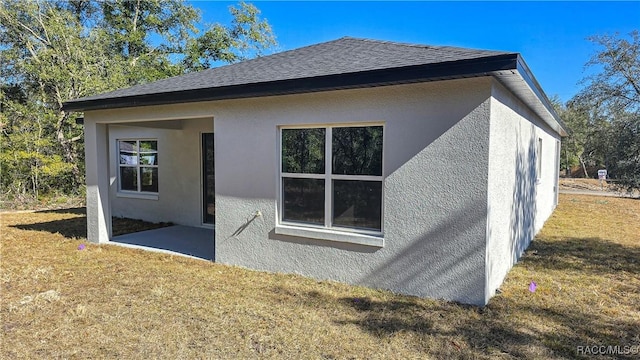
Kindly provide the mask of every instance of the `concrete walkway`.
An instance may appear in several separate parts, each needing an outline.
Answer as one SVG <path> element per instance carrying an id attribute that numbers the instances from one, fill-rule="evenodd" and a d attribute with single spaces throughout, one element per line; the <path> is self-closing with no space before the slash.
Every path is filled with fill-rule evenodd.
<path id="1" fill-rule="evenodd" d="M 176 225 L 168 227 L 117 236 L 111 239 L 110 243 L 116 245 L 171 254 L 178 255 L 207 260 L 214 260 L 214 230 L 212 229 Z"/>

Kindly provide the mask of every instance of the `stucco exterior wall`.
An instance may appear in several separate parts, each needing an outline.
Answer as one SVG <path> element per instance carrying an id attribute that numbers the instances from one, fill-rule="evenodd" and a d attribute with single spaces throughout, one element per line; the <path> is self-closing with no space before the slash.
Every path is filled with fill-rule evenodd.
<path id="1" fill-rule="evenodd" d="M 296 273 L 320 279 L 329 279 L 387 289 L 409 294 L 484 304 L 484 283 L 487 173 L 488 169 L 490 78 L 451 81 L 219 102 L 215 113 L 216 157 L 216 249 L 216 261 L 269 271 Z M 384 122 L 384 248 L 275 234 L 278 178 L 278 127 L 283 125 L 356 123 L 361 122 Z M 258 210 L 263 217 L 253 218 Z"/>
<path id="2" fill-rule="evenodd" d="M 487 259 L 487 301 L 501 284 L 509 270 L 528 246 L 555 208 L 557 196 L 558 163 L 557 163 L 559 135 L 552 130 L 536 115 L 498 82 L 494 80 L 492 88 L 488 186 Z M 538 139 L 542 139 L 542 173 L 537 173 L 537 153 Z"/>
<path id="3" fill-rule="evenodd" d="M 86 195 L 87 233 L 87 239 L 92 242 L 96 243 L 108 241 L 111 233 L 111 218 L 109 194 L 108 190 L 110 178 L 109 173 L 108 136 L 108 125 L 98 123 L 92 118 L 91 113 L 85 115 L 84 133 L 85 141 Z"/>
<path id="4" fill-rule="evenodd" d="M 156 222 L 172 222 L 176 224 L 191 226 L 200 226 L 202 222 L 201 170 L 202 166 L 201 153 L 201 134 L 205 132 L 213 132 L 213 118 L 207 118 L 199 119 L 179 120 L 180 129 L 166 129 L 150 127 L 132 126 L 123 126 L 122 123 L 109 125 L 109 160 L 111 212 L 113 216 L 130 218 Z M 148 199 L 132 197 L 118 192 L 117 172 L 118 168 L 116 162 L 118 158 L 117 139 L 158 139 L 158 181 L 159 187 L 157 199 Z"/>
<path id="5" fill-rule="evenodd" d="M 200 136 L 202 132 L 215 131 L 216 213 L 216 261 L 265 271 L 295 273 L 320 279 L 330 279 L 421 296 L 426 296 L 482 305 L 486 303 L 515 261 L 553 210 L 556 198 L 555 143 L 557 136 L 524 105 L 491 77 L 281 96 L 91 111 L 85 114 L 85 120 L 101 129 L 107 124 L 110 158 L 116 159 L 116 138 L 158 138 L 160 187 L 158 201 L 117 197 L 116 161 L 109 161 L 111 211 L 113 215 L 198 226 L 201 220 Z M 293 125 L 355 124 L 360 123 L 384 123 L 384 247 L 380 247 L 276 234 L 278 193 L 278 127 Z M 538 137 L 543 139 L 543 169 L 540 182 L 536 184 L 534 148 Z M 180 124 L 180 129 L 147 128 L 123 125 L 147 121 Z"/>

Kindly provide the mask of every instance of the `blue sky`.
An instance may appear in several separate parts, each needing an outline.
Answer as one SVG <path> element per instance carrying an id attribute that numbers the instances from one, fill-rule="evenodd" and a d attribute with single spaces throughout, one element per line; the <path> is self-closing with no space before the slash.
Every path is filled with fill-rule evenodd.
<path id="1" fill-rule="evenodd" d="M 433 45 L 448 45 L 484 49 L 520 52 L 548 96 L 558 95 L 565 102 L 578 92 L 581 87 L 578 83 L 586 74 L 584 66 L 596 49 L 595 45 L 585 39 L 590 35 L 619 33 L 625 35 L 635 29 L 640 31 L 640 2 L 384 2 L 367 2 L 363 1 L 345 2 L 332 1 L 328 2 L 248 1 L 257 6 L 271 25 L 277 37 L 280 50 L 288 50 L 307 45 L 336 39 L 344 36 Z M 201 9 L 204 23 L 229 23 L 228 6 L 236 2 L 192 1 L 193 5 Z"/>

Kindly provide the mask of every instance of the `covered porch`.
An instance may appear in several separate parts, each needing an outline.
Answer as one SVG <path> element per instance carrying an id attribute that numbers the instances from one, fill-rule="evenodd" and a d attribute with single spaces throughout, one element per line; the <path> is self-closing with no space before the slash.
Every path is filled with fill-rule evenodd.
<path id="1" fill-rule="evenodd" d="M 214 230 L 215 196 L 213 118 L 209 116 L 172 116 L 155 112 L 122 116 L 110 112 L 96 117 L 86 116 L 85 123 L 87 178 L 87 202 L 88 240 L 97 243 L 107 243 L 170 253 L 208 260 L 214 260 Z M 112 222 L 112 218 L 134 219 L 154 223 L 174 223 L 174 226 L 122 235 Z"/>
<path id="2" fill-rule="evenodd" d="M 215 257 L 214 238 L 214 230 L 209 228 L 175 225 L 167 227 L 115 236 L 111 239 L 110 244 L 145 250 L 206 260 L 213 261 Z"/>

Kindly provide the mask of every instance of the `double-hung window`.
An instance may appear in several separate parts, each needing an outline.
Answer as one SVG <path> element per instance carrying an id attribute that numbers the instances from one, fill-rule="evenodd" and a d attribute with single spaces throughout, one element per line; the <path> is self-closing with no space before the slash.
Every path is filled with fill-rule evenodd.
<path id="1" fill-rule="evenodd" d="M 151 193 L 158 193 L 158 155 L 157 140 L 146 139 L 142 140 L 118 140 L 118 168 L 119 190 L 126 192 Z"/>
<path id="2" fill-rule="evenodd" d="M 382 234 L 383 170 L 383 125 L 373 126 L 336 126 L 309 128 L 281 128 L 280 223 L 285 224 L 360 232 L 367 234 Z"/>

